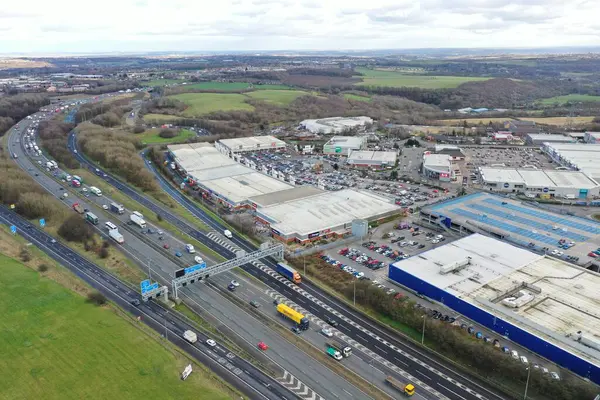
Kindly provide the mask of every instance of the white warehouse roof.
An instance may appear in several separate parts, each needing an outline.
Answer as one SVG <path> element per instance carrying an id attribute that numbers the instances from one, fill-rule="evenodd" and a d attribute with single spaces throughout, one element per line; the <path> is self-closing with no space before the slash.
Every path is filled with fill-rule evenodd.
<path id="1" fill-rule="evenodd" d="M 567 162 L 576 167 L 581 171 L 585 172 L 594 179 L 600 179 L 600 144 L 579 144 L 547 143 L 542 147 L 555 159 L 561 158 L 562 162 Z"/>
<path id="2" fill-rule="evenodd" d="M 467 237 L 393 264 L 390 268 L 398 268 L 426 282 L 512 323 L 544 339 L 558 344 L 571 352 L 598 364 L 600 360 L 600 351 L 587 347 L 565 336 L 581 330 L 586 338 L 600 342 L 600 313 L 596 307 L 600 302 L 600 274 L 575 266 L 564 261 L 536 254 L 527 250 L 515 247 L 499 240 L 478 234 L 474 234 Z M 525 307 L 512 308 L 503 304 L 502 300 L 514 296 L 522 291 L 533 298 Z"/>
<path id="3" fill-rule="evenodd" d="M 347 163 L 352 164 L 378 164 L 395 165 L 397 158 L 397 152 L 391 151 L 365 151 L 353 150 L 348 157 Z"/>
<path id="4" fill-rule="evenodd" d="M 302 121 L 300 125 L 311 132 L 316 133 L 330 134 L 333 133 L 340 133 L 349 128 L 357 126 L 363 126 L 367 124 L 373 123 L 373 119 L 365 116 L 358 117 L 334 117 L 319 119 L 311 119 Z"/>
<path id="5" fill-rule="evenodd" d="M 224 146 L 229 150 L 233 152 L 250 151 L 255 151 L 273 149 L 285 148 L 286 144 L 285 142 L 272 136 L 254 136 L 252 137 L 247 137 L 224 139 L 219 140 L 218 143 Z"/>
<path id="6" fill-rule="evenodd" d="M 588 176 L 584 172 L 576 171 L 546 170 L 526 169 L 496 168 L 480 167 L 479 169 L 483 180 L 486 182 L 505 183 L 522 184 L 528 187 L 555 188 L 591 189 L 600 186 L 596 181 Z"/>

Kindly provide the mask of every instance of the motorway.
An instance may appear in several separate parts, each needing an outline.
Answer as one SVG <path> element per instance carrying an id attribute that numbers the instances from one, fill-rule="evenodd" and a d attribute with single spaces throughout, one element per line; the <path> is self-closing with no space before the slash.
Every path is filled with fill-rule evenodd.
<path id="1" fill-rule="evenodd" d="M 468 399 L 503 399 L 507 398 L 478 379 L 457 373 L 449 366 L 407 341 L 397 339 L 393 333 L 371 322 L 359 313 L 325 295 L 322 291 L 307 282 L 303 283 L 301 288 L 274 273 L 275 259 L 263 259 L 261 264 L 241 266 L 244 270 L 260 279 L 278 293 L 283 294 L 296 304 L 306 304 L 313 311 L 309 314 L 322 322 L 328 315 L 344 322 L 345 331 L 352 341 L 368 351 L 367 353 L 382 365 L 412 381 L 431 398 Z M 108 173 L 107 182 L 154 212 L 160 213 L 165 219 L 199 241 L 227 258 L 234 258 L 236 248 L 250 252 L 257 248 L 235 233 L 231 242 L 218 233 L 227 228 L 222 224 L 214 220 L 195 204 L 180 193 L 155 170 L 153 165 L 147 161 L 146 165 L 156 176 L 163 189 L 195 216 L 216 231 L 206 234 L 200 232 L 156 202 L 139 193 Z M 78 153 L 75 153 L 81 163 L 92 170 L 97 167 L 90 163 Z M 74 133 L 69 139 L 69 147 L 73 152 L 76 148 Z M 338 335 L 342 340 L 346 334 Z"/>
<path id="2" fill-rule="evenodd" d="M 278 382 L 245 360 L 234 355 L 220 344 L 212 348 L 204 343 L 209 338 L 198 331 L 198 342 L 192 344 L 182 339 L 183 332 L 190 329 L 195 330 L 191 325 L 155 302 L 142 303 L 138 308 L 130 303 L 139 297 L 135 290 L 104 270 L 73 251 L 58 241 L 52 242 L 53 237 L 42 231 L 4 206 L 0 206 L 0 222 L 9 226 L 13 225 L 17 227 L 17 233 L 39 248 L 56 261 L 70 270 L 77 276 L 102 293 L 111 301 L 133 315 L 140 316 L 141 321 L 159 333 L 166 334 L 167 339 L 207 366 L 251 398 L 261 398 L 274 400 L 296 398 L 293 394 L 278 384 Z"/>
<path id="3" fill-rule="evenodd" d="M 266 356 L 283 368 L 279 378 L 281 383 L 293 389 L 296 394 L 305 399 L 318 399 L 324 396 L 328 398 L 343 397 L 345 393 L 351 393 L 352 398 L 368 398 L 365 394 L 299 349 L 294 348 L 290 349 L 290 344 L 251 316 L 204 285 L 193 285 L 181 291 L 182 295 L 186 302 L 210 314 L 217 322 L 227 327 L 240 336 L 244 346 L 254 348 L 259 340 L 268 343 L 271 349 Z M 151 270 L 151 277 L 163 284 L 170 283 L 175 271 L 194 263 L 193 257 L 184 252 L 180 240 L 169 236 L 167 231 L 163 233 L 164 240 L 158 243 L 156 234 L 140 234 L 138 228 L 134 228 L 126 224 L 130 211 L 120 215 L 101 209 L 101 204 L 108 204 L 112 201 L 105 196 L 90 195 L 86 198 L 79 192 L 70 190 L 68 199 L 60 200 L 69 206 L 77 202 L 98 216 L 100 223 L 95 227 L 98 233 L 105 237 L 104 223 L 109 220 L 117 225 L 126 240 L 122 246 L 115 245 L 144 270 Z M 62 184 L 50 175 L 39 171 L 27 156 L 26 151 L 17 141 L 20 133 L 27 128 L 24 120 L 22 126 L 9 134 L 9 145 L 18 158 L 14 160 L 24 170 L 29 172 L 38 183 L 53 195 L 59 196 L 67 186 Z M 180 260 L 172 255 L 173 250 L 166 251 L 159 246 L 161 242 L 179 243 L 175 246 L 183 252 Z M 228 281 L 239 278 L 231 272 L 222 274 Z M 148 224 L 155 232 L 160 229 Z M 209 257 L 203 257 L 211 264 Z M 366 364 L 364 370 L 369 368 Z"/>

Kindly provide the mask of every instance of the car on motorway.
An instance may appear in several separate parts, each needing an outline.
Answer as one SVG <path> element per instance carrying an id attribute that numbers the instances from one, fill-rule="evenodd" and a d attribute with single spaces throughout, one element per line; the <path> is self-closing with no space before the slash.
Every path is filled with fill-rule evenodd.
<path id="1" fill-rule="evenodd" d="M 326 318 L 325 322 L 332 326 L 333 327 L 337 327 L 339 324 L 336 320 L 331 318 L 332 317 L 326 317 Z"/>
<path id="2" fill-rule="evenodd" d="M 301 329 L 297 326 L 294 326 L 291 328 L 292 332 L 293 332 L 297 334 L 300 334 L 301 333 Z"/>
<path id="3" fill-rule="evenodd" d="M 131 304 L 137 307 L 138 306 L 141 304 L 139 300 L 140 299 L 133 299 L 131 302 Z"/>
<path id="4" fill-rule="evenodd" d="M 169 249 L 170 247 L 171 246 L 167 243 L 166 242 L 163 246 L 164 249 Z"/>
<path id="5" fill-rule="evenodd" d="M 263 342 L 262 341 L 258 343 L 258 347 L 259 349 L 264 351 L 268 350 L 268 345 L 267 345 Z"/>
<path id="6" fill-rule="evenodd" d="M 217 342 L 212 339 L 207 339 L 205 343 L 210 347 L 215 347 Z"/>
<path id="7" fill-rule="evenodd" d="M 231 284 L 230 284 L 227 286 L 228 290 L 233 291 L 237 290 L 236 289 L 236 286 L 235 286 Z"/>
<path id="8" fill-rule="evenodd" d="M 327 328 L 322 328 L 320 332 L 325 336 L 331 338 L 329 337 L 333 337 L 333 331 L 331 329 Z"/>
<path id="9" fill-rule="evenodd" d="M 235 281 L 237 280 L 232 280 L 230 283 L 230 285 L 232 285 L 236 287 L 239 287 L 240 286 L 239 282 Z"/>
<path id="10" fill-rule="evenodd" d="M 251 304 L 254 308 L 258 308 L 260 307 L 260 303 L 259 303 L 256 301 L 252 300 L 251 302 L 250 300 L 250 306 Z"/>
<path id="11" fill-rule="evenodd" d="M 199 256 L 195 256 L 194 258 L 195 262 L 199 264 L 204 262 L 203 258 Z"/>
<path id="12" fill-rule="evenodd" d="M 102 207 L 104 210 L 108 210 L 108 205 L 104 204 L 103 203 Z"/>
<path id="13" fill-rule="evenodd" d="M 176 251 L 175 254 L 175 256 L 179 258 L 182 257 L 182 253 L 180 251 Z"/>

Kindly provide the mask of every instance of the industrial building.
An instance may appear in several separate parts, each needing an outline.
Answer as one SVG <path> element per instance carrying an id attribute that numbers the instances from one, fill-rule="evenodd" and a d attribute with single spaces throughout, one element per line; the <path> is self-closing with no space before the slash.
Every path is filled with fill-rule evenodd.
<path id="1" fill-rule="evenodd" d="M 535 134 L 531 133 L 526 136 L 525 141 L 527 145 L 541 145 L 546 142 L 551 143 L 573 143 L 577 141 L 572 138 L 568 136 L 557 134 Z"/>
<path id="2" fill-rule="evenodd" d="M 594 258 L 588 257 L 589 253 L 596 250 L 600 241 L 600 223 L 592 219 L 553 212 L 502 196 L 479 192 L 424 207 L 420 212 L 420 217 L 423 224 L 462 234 L 484 233 L 542 254 L 545 253 L 598 270 Z"/>
<path id="3" fill-rule="evenodd" d="M 439 180 L 444 182 L 448 182 L 452 180 L 454 175 L 453 168 L 452 170 L 450 156 L 446 154 L 427 154 L 427 151 L 423 157 L 423 162 L 422 171 L 424 175 L 428 178 Z"/>
<path id="4" fill-rule="evenodd" d="M 541 133 L 541 129 L 537 126 L 535 122 L 531 121 L 510 120 L 504 122 L 504 128 L 508 131 L 514 136 L 524 137 L 529 134 L 537 134 Z"/>
<path id="5" fill-rule="evenodd" d="M 378 168 L 382 167 L 395 166 L 397 159 L 397 152 L 393 151 L 367 151 L 353 150 L 348 157 L 347 163 L 355 167 L 374 167 Z"/>
<path id="6" fill-rule="evenodd" d="M 483 185 L 488 191 L 528 194 L 532 197 L 580 199 L 590 199 L 600 195 L 600 186 L 598 182 L 588 176 L 584 172 L 576 171 L 552 170 L 523 169 L 478 167 L 478 171 Z"/>
<path id="7" fill-rule="evenodd" d="M 365 136 L 334 136 L 324 145 L 323 150 L 323 154 L 335 154 L 339 155 L 348 156 L 352 151 L 357 150 L 361 150 L 365 148 L 367 139 Z"/>
<path id="8" fill-rule="evenodd" d="M 331 237 L 337 237 L 351 234 L 353 220 L 362 220 L 375 221 L 399 213 L 401 209 L 390 201 L 371 193 L 349 189 L 327 192 L 311 187 L 298 187 L 291 190 L 251 198 L 252 205 L 256 212 L 256 218 L 261 222 L 270 226 L 273 236 L 278 239 L 287 243 L 295 242 L 304 243 Z"/>
<path id="9" fill-rule="evenodd" d="M 600 313 L 597 306 L 600 301 L 600 274 L 579 267 L 557 259 L 538 254 L 480 234 L 474 234 L 390 265 L 389 278 L 397 283 L 448 307 L 504 337 L 596 383 L 600 383 Z"/>
<path id="10" fill-rule="evenodd" d="M 567 168 L 584 172 L 593 179 L 600 180 L 600 144 L 587 144 L 575 143 L 571 144 L 553 143 L 547 143 L 540 148 L 554 161 Z"/>
<path id="11" fill-rule="evenodd" d="M 240 164 L 220 152 L 214 147 L 207 143 L 171 145 L 167 148 L 172 159 L 182 174 L 193 180 L 196 185 L 205 191 L 207 195 L 232 208 L 244 207 L 249 205 L 248 198 L 255 196 L 272 193 L 293 188 L 293 186 L 282 181 L 268 176 L 253 169 Z"/>
<path id="12" fill-rule="evenodd" d="M 253 137 L 246 137 L 227 139 L 221 139 L 215 143 L 215 148 L 216 148 L 223 153 L 230 154 L 244 152 L 250 152 L 266 150 L 271 150 L 286 149 L 286 143 L 272 136 L 255 136 Z"/>
<path id="13" fill-rule="evenodd" d="M 364 116 L 359 117 L 334 117 L 318 119 L 313 119 L 305 120 L 300 123 L 300 128 L 307 130 L 313 133 L 326 134 L 333 134 L 342 133 L 352 129 L 358 128 L 360 130 L 364 130 L 367 124 L 372 124 L 374 119 Z"/>

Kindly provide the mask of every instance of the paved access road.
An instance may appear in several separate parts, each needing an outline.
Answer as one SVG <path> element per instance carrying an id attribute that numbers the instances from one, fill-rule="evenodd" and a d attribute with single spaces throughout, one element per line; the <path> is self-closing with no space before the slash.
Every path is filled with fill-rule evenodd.
<path id="1" fill-rule="evenodd" d="M 274 379 L 264 373 L 245 360 L 237 356 L 221 345 L 212 348 L 205 344 L 206 336 L 198 332 L 199 341 L 193 344 L 181 339 L 185 330 L 195 330 L 192 326 L 155 302 L 142 303 L 138 308 L 130 303 L 139 297 L 135 290 L 59 242 L 4 206 L 0 206 L 0 223 L 17 226 L 17 233 L 35 245 L 56 261 L 70 270 L 80 278 L 102 293 L 109 299 L 131 314 L 141 316 L 141 321 L 161 334 L 166 334 L 168 340 L 184 350 L 200 362 L 208 366 L 215 372 L 250 397 L 276 400 L 296 398 L 293 394 L 284 388 Z"/>

